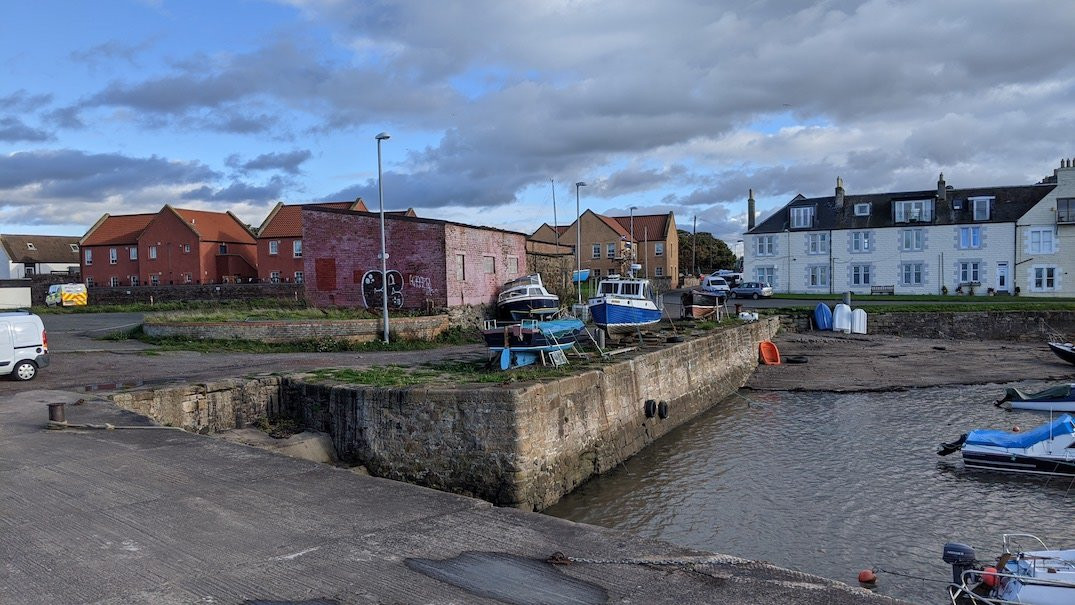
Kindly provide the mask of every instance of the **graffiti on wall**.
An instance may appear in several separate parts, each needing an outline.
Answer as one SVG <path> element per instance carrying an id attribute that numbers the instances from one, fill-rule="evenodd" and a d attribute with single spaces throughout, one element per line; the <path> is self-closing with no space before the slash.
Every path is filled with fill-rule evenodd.
<path id="1" fill-rule="evenodd" d="M 415 275 L 411 274 L 408 279 L 409 285 L 414 288 L 422 290 L 427 296 L 431 295 L 435 292 L 432 287 L 432 282 L 430 277 Z"/>
<path id="2" fill-rule="evenodd" d="M 362 280 L 362 292 L 364 304 L 368 308 L 381 308 L 383 304 L 382 296 L 385 290 L 382 280 L 382 274 L 380 270 L 370 270 L 365 273 Z M 401 272 L 390 269 L 387 273 L 388 289 L 388 307 L 394 309 L 401 309 L 404 301 L 403 290 L 404 281 Z"/>

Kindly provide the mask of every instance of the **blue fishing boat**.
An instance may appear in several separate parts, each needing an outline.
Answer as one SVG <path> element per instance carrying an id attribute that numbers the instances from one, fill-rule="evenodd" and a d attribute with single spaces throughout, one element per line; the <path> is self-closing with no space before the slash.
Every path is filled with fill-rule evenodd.
<path id="1" fill-rule="evenodd" d="M 580 338 L 586 335 L 584 322 L 573 318 L 543 321 L 527 320 L 511 323 L 492 321 L 487 322 L 482 332 L 486 345 L 492 353 L 500 355 L 502 369 L 533 364 L 539 360 L 543 360 L 545 354 L 572 349 Z"/>
<path id="2" fill-rule="evenodd" d="M 619 335 L 633 333 L 642 327 L 658 323 L 662 318 L 662 312 L 653 299 L 653 293 L 649 280 L 630 276 L 610 275 L 600 281 L 596 296 L 589 299 L 588 303 L 589 311 L 594 323 L 611 335 Z"/>

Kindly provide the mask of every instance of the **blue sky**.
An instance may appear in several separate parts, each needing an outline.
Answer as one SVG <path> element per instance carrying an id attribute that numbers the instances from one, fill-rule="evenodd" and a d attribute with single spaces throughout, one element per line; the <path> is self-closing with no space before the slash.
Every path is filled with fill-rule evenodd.
<path id="1" fill-rule="evenodd" d="M 616 215 L 674 211 L 681 229 L 697 214 L 698 228 L 734 243 L 744 229 L 747 189 L 754 188 L 762 215 L 797 195 L 828 195 L 841 175 L 849 194 L 933 188 L 939 171 L 955 187 L 1026 184 L 1048 175 L 1061 157 L 1075 156 L 1075 62 L 1071 58 L 1070 32 L 1075 30 L 1075 4 L 1045 2 L 818 2 L 813 4 L 757 1 L 631 3 L 581 0 L 429 2 L 100 0 L 93 2 L 45 1 L 3 4 L 0 23 L 0 233 L 82 234 L 100 215 L 155 211 L 163 205 L 232 211 L 256 226 L 278 200 L 293 203 L 363 197 L 373 209 L 377 203 L 375 134 L 392 133 L 382 148 L 386 207 L 414 207 L 420 215 L 529 232 L 552 219 L 552 180 L 561 225 L 574 219 L 576 180 L 590 183 L 581 192 L 581 208 Z"/>

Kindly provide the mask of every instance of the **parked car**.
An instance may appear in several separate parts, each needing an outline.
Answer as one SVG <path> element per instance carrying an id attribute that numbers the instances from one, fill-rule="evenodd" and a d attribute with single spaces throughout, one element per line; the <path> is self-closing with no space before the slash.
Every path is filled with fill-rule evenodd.
<path id="1" fill-rule="evenodd" d="M 717 292 L 727 295 L 729 291 L 729 287 L 728 283 L 724 278 L 712 275 L 709 275 L 702 280 L 701 289 L 710 292 Z"/>
<path id="2" fill-rule="evenodd" d="M 39 369 L 48 366 L 50 361 L 46 334 L 42 321 L 38 316 L 27 311 L 17 311 L 13 312 L 0 312 L 0 375 L 10 374 L 14 379 L 25 381 L 35 377 Z"/>
<path id="3" fill-rule="evenodd" d="M 730 296 L 734 298 L 745 298 L 749 297 L 754 299 L 771 297 L 774 293 L 771 287 L 768 283 L 760 282 L 744 282 L 730 289 Z"/>

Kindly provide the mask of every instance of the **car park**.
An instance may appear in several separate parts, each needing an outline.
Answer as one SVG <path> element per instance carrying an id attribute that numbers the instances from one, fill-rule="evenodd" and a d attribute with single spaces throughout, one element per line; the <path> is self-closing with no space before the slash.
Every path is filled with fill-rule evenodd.
<path id="1" fill-rule="evenodd" d="M 768 298 L 773 295 L 773 291 L 771 287 L 768 283 L 760 282 L 744 282 L 730 289 L 730 296 L 734 298 L 751 298 L 755 299 L 762 298 Z"/>
<path id="2" fill-rule="evenodd" d="M 15 311 L 13 312 L 0 312 L 0 376 L 9 375 L 16 380 L 26 381 L 35 377 L 39 369 L 48 366 L 50 361 L 46 332 L 40 317 L 27 311 Z"/>

